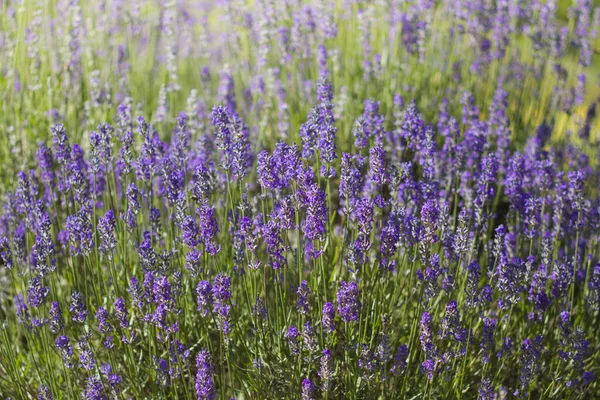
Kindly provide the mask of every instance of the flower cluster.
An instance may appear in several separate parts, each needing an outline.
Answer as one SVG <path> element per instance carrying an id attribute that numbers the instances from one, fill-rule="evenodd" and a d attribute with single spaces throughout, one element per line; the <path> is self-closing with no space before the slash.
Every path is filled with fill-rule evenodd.
<path id="1" fill-rule="evenodd" d="M 0 20 L 1 89 L 0 182 L 0 394 L 14 399 L 221 398 L 475 398 L 595 398 L 599 392 L 600 261 L 599 126 L 596 115 L 600 9 L 587 0 L 576 1 L 563 19 L 563 1 L 434 2 L 430 1 L 338 2 L 223 1 L 198 5 L 187 2 L 69 2 L 5 2 Z"/>

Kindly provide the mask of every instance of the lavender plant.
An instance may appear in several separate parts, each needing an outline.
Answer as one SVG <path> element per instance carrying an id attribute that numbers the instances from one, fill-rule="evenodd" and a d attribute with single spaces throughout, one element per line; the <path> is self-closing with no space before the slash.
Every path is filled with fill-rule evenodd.
<path id="1" fill-rule="evenodd" d="M 597 113 L 600 11 L 591 1 L 561 2 L 342 1 L 164 2 L 25 1 L 0 3 L 1 98 L 0 137 L 0 396 L 17 399 L 188 399 L 598 398 L 600 302 L 600 135 Z"/>

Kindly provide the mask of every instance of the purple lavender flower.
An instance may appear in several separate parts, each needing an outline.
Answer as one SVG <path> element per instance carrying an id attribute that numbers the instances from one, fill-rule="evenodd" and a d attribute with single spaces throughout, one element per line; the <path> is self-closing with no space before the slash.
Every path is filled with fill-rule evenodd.
<path id="1" fill-rule="evenodd" d="M 135 183 L 132 182 L 127 186 L 126 193 L 128 205 L 129 209 L 134 213 L 132 214 L 137 215 L 141 208 L 138 198 L 139 190 Z"/>
<path id="2" fill-rule="evenodd" d="M 314 333 L 314 330 L 311 322 L 307 320 L 304 324 L 302 334 L 302 338 L 305 349 L 309 352 L 313 352 L 317 349 L 317 345 Z"/>
<path id="3" fill-rule="evenodd" d="M 412 100 L 408 107 L 406 108 L 400 136 L 410 149 L 416 148 L 416 144 L 421 141 L 421 140 L 424 135 L 425 129 L 424 122 L 417 108 L 415 100 Z"/>
<path id="4" fill-rule="evenodd" d="M 571 314 L 567 311 L 562 311 L 559 316 L 559 327 L 561 331 L 560 348 L 557 352 L 561 359 L 567 363 L 573 363 L 573 369 L 577 375 L 582 375 L 584 372 L 584 363 L 589 354 L 589 344 L 581 327 L 577 327 L 574 331 L 570 321 Z"/>
<path id="5" fill-rule="evenodd" d="M 90 155 L 90 163 L 92 172 L 95 176 L 97 180 L 99 174 L 104 175 L 106 172 L 106 168 L 111 158 L 110 149 L 110 144 L 114 130 L 114 128 L 108 124 L 104 123 L 97 126 L 98 132 L 92 132 L 90 135 L 90 146 L 91 150 Z"/>
<path id="6" fill-rule="evenodd" d="M 79 323 L 83 324 L 87 317 L 88 312 L 87 311 L 81 295 L 78 291 L 74 291 L 71 296 L 70 306 L 69 311 L 71 315 L 72 320 Z"/>
<path id="7" fill-rule="evenodd" d="M 583 104 L 585 100 L 586 88 L 586 76 L 583 72 L 577 76 L 577 83 L 575 91 L 575 105 L 579 105 Z"/>
<path id="8" fill-rule="evenodd" d="M 600 262 L 593 267 L 591 274 L 588 284 L 588 295 L 586 299 L 588 304 L 592 307 L 592 309 L 596 310 L 600 308 Z"/>
<path id="9" fill-rule="evenodd" d="M 73 366 L 72 360 L 74 356 L 73 348 L 68 337 L 61 335 L 56 338 L 55 342 L 56 346 L 60 352 L 62 358 L 64 363 L 67 368 L 72 368 Z"/>
<path id="10" fill-rule="evenodd" d="M 524 339 L 521 348 L 522 352 L 520 358 L 520 376 L 519 381 L 523 390 L 527 392 L 530 383 L 541 370 L 541 366 L 539 362 L 543 349 L 542 344 L 543 340 L 542 336 L 536 336 L 533 341 L 529 339 Z"/>
<path id="11" fill-rule="evenodd" d="M 23 296 L 20 294 L 14 295 L 13 301 L 16 315 L 19 323 L 24 325 L 29 326 L 30 322 L 30 315 L 27 306 L 23 300 Z"/>
<path id="12" fill-rule="evenodd" d="M 585 387 L 595 380 L 595 374 L 591 371 L 587 371 L 582 374 L 582 382 Z"/>
<path id="13" fill-rule="evenodd" d="M 163 358 L 159 358 L 155 356 L 153 359 L 154 368 L 156 372 L 156 383 L 159 387 L 166 388 L 170 385 L 171 381 L 171 377 L 169 373 L 169 362 Z"/>
<path id="14" fill-rule="evenodd" d="M 390 371 L 394 375 L 401 375 L 405 372 L 407 365 L 407 361 L 409 354 L 409 350 L 407 345 L 403 343 L 398 349 L 395 355 L 393 360 L 393 364 Z"/>
<path id="15" fill-rule="evenodd" d="M 522 259 L 516 259 L 509 263 L 506 259 L 505 249 L 503 249 L 498 253 L 500 258 L 496 261 L 496 265 L 495 275 L 497 279 L 497 287 L 501 294 L 498 304 L 501 308 L 503 308 L 516 303 L 520 300 L 522 292 L 525 290 L 524 281 L 526 273 L 525 264 Z M 503 241 L 502 236 L 504 231 L 499 228 L 495 231 L 499 239 L 496 243 Z"/>
<path id="16" fill-rule="evenodd" d="M 129 325 L 129 317 L 127 308 L 124 301 L 122 297 L 118 297 L 114 303 L 115 311 L 115 315 L 119 322 L 120 328 L 127 328 Z"/>
<path id="17" fill-rule="evenodd" d="M 197 166 L 194 172 L 192 188 L 192 192 L 195 199 L 197 201 L 201 204 L 207 201 L 210 195 L 214 188 L 214 182 L 213 171 L 203 163 Z"/>
<path id="18" fill-rule="evenodd" d="M 48 214 L 42 208 L 42 207 L 39 201 L 33 212 L 36 222 L 35 221 L 36 238 L 35 243 L 32 247 L 31 252 L 31 263 L 37 274 L 41 277 L 46 277 L 49 273 L 54 271 L 56 266 L 54 243 L 52 235 L 52 223 Z"/>
<path id="19" fill-rule="evenodd" d="M 79 204 L 83 205 L 90 201 L 90 182 L 89 175 L 90 173 L 88 164 L 85 158 L 84 150 L 77 144 L 75 144 L 72 149 L 70 158 L 71 162 L 69 166 L 68 184 L 73 189 L 75 201 Z M 95 197 L 96 192 L 102 190 L 104 183 L 103 178 L 96 182 L 94 178 L 93 184 L 94 194 Z"/>
<path id="20" fill-rule="evenodd" d="M 479 119 L 479 109 L 475 104 L 475 100 L 473 96 L 469 91 L 465 91 L 461 97 L 460 102 L 463 107 L 462 110 L 462 121 L 463 125 L 472 125 L 476 123 Z"/>
<path id="21" fill-rule="evenodd" d="M 16 228 L 13 238 L 13 245 L 14 245 L 12 257 L 16 260 L 23 263 L 27 263 L 27 255 L 28 251 L 26 247 L 26 235 L 27 229 L 25 223 L 25 221 L 21 221 Z"/>
<path id="22" fill-rule="evenodd" d="M 309 303 L 308 298 L 311 294 L 310 287 L 305 279 L 298 288 L 296 293 L 298 294 L 297 308 L 300 313 L 306 315 L 309 311 Z"/>
<path id="23" fill-rule="evenodd" d="M 0 260 L 3 266 L 9 270 L 13 268 L 13 259 L 12 252 L 10 246 L 10 242 L 8 238 L 0 235 Z"/>
<path id="24" fill-rule="evenodd" d="M 108 210 L 106 214 L 102 217 L 99 220 L 97 229 L 99 233 L 101 242 L 99 248 L 100 251 L 111 259 L 112 257 L 112 251 L 117 247 L 117 242 L 115 236 L 115 232 L 116 222 L 114 214 L 112 210 Z"/>
<path id="25" fill-rule="evenodd" d="M 304 400 L 314 400 L 314 395 L 315 387 L 311 381 L 307 378 L 305 378 L 302 382 L 302 390 L 301 399 Z"/>
<path id="26" fill-rule="evenodd" d="M 40 278 L 35 277 L 30 279 L 27 292 L 28 294 L 28 303 L 30 307 L 38 308 L 44 304 L 50 292 L 50 288 L 44 287 Z"/>
<path id="27" fill-rule="evenodd" d="M 385 163 L 385 150 L 380 147 L 372 147 L 369 152 L 370 167 L 369 176 L 372 182 L 373 182 L 377 185 L 384 185 L 387 181 L 387 177 Z"/>
<path id="28" fill-rule="evenodd" d="M 209 312 L 209 309 L 212 305 L 212 288 L 210 284 L 207 280 L 203 280 L 198 283 L 196 288 L 197 300 L 197 308 L 201 316 L 207 316 Z"/>
<path id="29" fill-rule="evenodd" d="M 136 308 L 140 308 L 144 306 L 145 303 L 144 298 L 144 293 L 142 288 L 138 280 L 133 276 L 130 281 L 130 285 L 128 291 L 131 297 L 132 303 Z"/>
<path id="30" fill-rule="evenodd" d="M 45 188 L 45 193 L 44 197 L 47 205 L 51 205 L 54 200 L 54 191 L 56 184 L 56 176 L 53 169 L 54 163 L 54 157 L 51 149 L 46 146 L 44 142 L 40 142 L 36 153 L 38 165 L 41 171 L 41 178 Z"/>
<path id="31" fill-rule="evenodd" d="M 88 342 L 88 337 L 84 335 L 81 337 L 77 343 L 78 347 L 78 353 L 80 364 L 86 371 L 92 371 L 96 366 L 96 360 Z"/>
<path id="32" fill-rule="evenodd" d="M 45 384 L 43 384 L 38 388 L 37 393 L 37 399 L 40 400 L 53 400 L 53 397 L 51 393 L 50 388 Z"/>
<path id="33" fill-rule="evenodd" d="M 482 340 L 480 346 L 483 351 L 483 363 L 489 363 L 491 354 L 493 354 L 495 346 L 494 336 L 494 332 L 496 328 L 496 319 L 485 318 L 483 321 L 483 327 Z"/>
<path id="34" fill-rule="evenodd" d="M 439 206 L 437 202 L 433 200 L 427 200 L 423 205 L 421 211 L 421 220 L 423 224 L 423 229 L 421 233 L 421 240 L 426 243 L 435 243 L 438 239 L 435 233 L 438 227 L 439 211 Z"/>
<path id="35" fill-rule="evenodd" d="M 196 355 L 196 366 L 197 370 L 195 387 L 197 396 L 199 400 L 210 400 L 215 397 L 216 393 L 213 380 L 214 366 L 210 354 L 207 350 L 203 349 Z"/>
<path id="36" fill-rule="evenodd" d="M 221 273 L 216 276 L 213 282 L 212 291 L 213 296 L 216 302 L 223 303 L 228 301 L 231 297 L 231 289 L 230 291 L 231 281 L 225 274 Z"/>
<path id="37" fill-rule="evenodd" d="M 212 285 L 213 311 L 218 317 L 219 326 L 221 331 L 226 335 L 229 333 L 229 320 L 231 307 L 228 303 L 231 297 L 231 279 L 222 273 L 221 273 L 215 277 Z"/>
<path id="38" fill-rule="evenodd" d="M 295 355 L 299 354 L 300 349 L 300 345 L 299 338 L 300 334 L 297 328 L 294 325 L 290 325 L 292 326 L 289 326 L 284 336 L 287 341 L 289 347 L 293 354 Z"/>
<path id="39" fill-rule="evenodd" d="M 433 375 L 435 371 L 436 367 L 435 361 L 431 359 L 426 359 L 428 360 L 423 361 L 420 367 L 420 370 L 427 375 L 427 380 L 431 380 L 433 379 Z"/>
<path id="40" fill-rule="evenodd" d="M 199 234 L 199 229 L 195 219 L 193 216 L 186 216 L 182 222 L 180 227 L 182 231 L 184 244 L 191 248 L 195 247 L 199 242 L 198 238 Z"/>
<path id="41" fill-rule="evenodd" d="M 484 218 L 484 214 L 487 203 L 495 197 L 495 185 L 498 168 L 498 162 L 495 155 L 493 153 L 484 157 L 481 161 L 479 179 L 478 177 L 477 184 L 476 197 L 474 202 L 475 208 L 475 219 L 479 225 L 485 222 Z M 483 227 L 478 226 L 479 229 L 485 229 L 485 224 Z"/>
<path id="42" fill-rule="evenodd" d="M 336 135 L 337 129 L 334 124 L 328 123 L 320 129 L 320 135 L 318 141 L 318 145 L 320 153 L 321 159 L 326 163 L 332 164 L 336 157 Z"/>
<path id="43" fill-rule="evenodd" d="M 363 343 L 360 347 L 359 359 L 358 364 L 361 370 L 363 378 L 367 381 L 371 381 L 373 379 L 377 361 L 374 356 L 372 351 L 367 344 Z"/>
<path id="44" fill-rule="evenodd" d="M 202 264 L 202 253 L 196 249 L 192 249 L 186 254 L 186 258 L 185 267 L 190 273 L 193 277 L 197 277 L 198 273 L 202 271 L 201 262 Z"/>
<path id="45" fill-rule="evenodd" d="M 460 315 L 458 309 L 457 301 L 451 300 L 446 307 L 445 314 L 441 321 L 441 326 L 440 337 L 443 339 L 449 339 L 462 346 L 466 342 L 468 333 L 467 329 L 463 327 L 460 321 Z M 464 349 L 459 350 L 464 354 Z"/>
<path id="46" fill-rule="evenodd" d="M 350 214 L 354 208 L 354 204 L 358 196 L 361 189 L 362 177 L 360 170 L 362 159 L 353 156 L 347 153 L 343 153 L 341 163 L 341 173 L 339 189 L 340 195 L 345 200 L 344 209 L 344 214 Z"/>
<path id="47" fill-rule="evenodd" d="M 567 295 L 568 287 L 572 283 L 573 275 L 573 267 L 571 263 L 567 261 L 555 260 L 553 268 L 552 275 L 553 284 L 551 292 L 552 296 L 557 299 L 562 299 Z"/>
<path id="48" fill-rule="evenodd" d="M 297 177 L 297 174 L 300 169 L 300 154 L 296 145 L 290 146 L 283 142 L 276 143 L 275 149 L 271 155 L 267 152 L 263 150 L 258 154 L 257 159 L 258 163 L 257 168 L 257 172 L 259 176 L 261 186 L 268 190 L 280 190 L 289 186 L 291 181 Z"/>
<path id="49" fill-rule="evenodd" d="M 478 400 L 493 400 L 496 398 L 496 394 L 493 387 L 491 380 L 488 378 L 483 378 L 480 384 L 479 383 L 478 394 Z"/>
<path id="50" fill-rule="evenodd" d="M 316 108 L 312 108 L 309 113 L 307 122 L 301 125 L 299 133 L 301 139 L 302 145 L 302 158 L 308 160 L 312 159 L 316 150 L 318 135 L 318 127 L 317 122 L 319 118 L 318 109 Z"/>
<path id="51" fill-rule="evenodd" d="M 390 335 L 384 332 L 379 335 L 379 343 L 377 343 L 377 346 L 373 352 L 373 356 L 375 357 L 375 367 L 378 368 L 387 364 L 392 358 L 392 348 L 390 344 Z"/>
<path id="52" fill-rule="evenodd" d="M 107 335 L 103 342 L 103 347 L 108 350 L 112 349 L 114 346 L 114 339 L 112 335 Z"/>
<path id="53" fill-rule="evenodd" d="M 332 350 L 326 349 L 321 352 L 319 376 L 322 382 L 322 390 L 327 393 L 330 389 L 334 371 L 333 358 L 331 351 Z"/>
<path id="54" fill-rule="evenodd" d="M 119 160 L 117 161 L 118 169 L 118 173 L 121 175 L 127 175 L 131 173 L 133 162 L 133 153 L 132 149 L 134 144 L 134 140 L 132 132 L 128 130 L 123 133 L 119 139 L 121 143 L 121 146 L 119 150 Z M 130 125 L 127 129 L 133 129 Z"/>
<path id="55" fill-rule="evenodd" d="M 68 165 L 70 161 L 71 149 L 67 135 L 63 124 L 59 124 L 51 126 L 51 136 L 52 134 L 53 147 L 55 158 L 59 164 L 64 165 Z"/>
<path id="56" fill-rule="evenodd" d="M 182 218 L 182 213 L 184 198 L 185 176 L 185 170 L 178 166 L 173 158 L 166 155 L 162 158 L 160 165 L 161 165 L 160 171 L 163 185 L 161 192 L 166 198 L 169 205 L 175 209 L 174 215 L 175 217 L 175 221 L 179 223 Z"/>
<path id="57" fill-rule="evenodd" d="M 570 171 L 568 174 L 568 192 L 567 196 L 569 201 L 572 203 L 573 209 L 577 210 L 577 211 L 581 210 L 583 203 L 583 193 L 585 174 L 581 171 Z"/>
<path id="58" fill-rule="evenodd" d="M 50 318 L 49 320 L 50 324 L 50 331 L 55 334 L 62 331 L 64 327 L 64 323 L 62 317 L 62 311 L 58 302 L 52 302 L 50 306 L 49 314 Z"/>
<path id="59" fill-rule="evenodd" d="M 106 400 L 107 398 L 104 392 L 104 387 L 101 380 L 98 376 L 92 375 L 87 379 L 85 388 L 84 397 L 85 399 L 94 400 Z"/>
<path id="60" fill-rule="evenodd" d="M 269 262 L 273 269 L 277 270 L 283 267 L 287 262 L 285 255 L 286 250 L 281 233 L 280 225 L 274 220 L 270 220 L 265 224 L 261 226 L 261 233 L 266 246 L 267 253 L 269 254 Z"/>
<path id="61" fill-rule="evenodd" d="M 420 270 L 417 271 L 417 278 L 420 280 L 425 282 L 425 294 L 427 299 L 431 299 L 436 297 L 439 293 L 440 287 L 439 282 L 439 278 L 442 274 L 439 264 L 439 254 L 433 254 L 428 261 L 428 265 L 423 272 Z"/>
<path id="62" fill-rule="evenodd" d="M 219 250 L 214 241 L 215 236 L 219 233 L 219 225 L 217 221 L 214 208 L 208 205 L 203 205 L 197 210 L 199 219 L 200 239 L 205 247 L 205 251 L 214 256 Z"/>
<path id="63" fill-rule="evenodd" d="M 221 151 L 221 162 L 224 169 L 229 170 L 231 166 L 233 155 L 234 132 L 233 129 L 233 118 L 231 114 L 232 111 L 222 106 L 215 106 L 212 111 L 212 123 L 216 130 L 217 146 Z"/>
<path id="64" fill-rule="evenodd" d="M 433 333 L 431 315 L 427 312 L 423 312 L 420 323 L 420 339 L 421 347 L 425 355 L 426 359 L 421 366 L 421 370 L 427 374 L 429 380 L 432 379 L 435 366 L 435 362 L 434 360 L 437 356 L 437 351 L 433 341 L 434 335 Z"/>
<path id="65" fill-rule="evenodd" d="M 335 120 L 333 115 L 332 88 L 326 72 L 320 75 L 317 88 L 318 105 L 311 110 L 308 116 L 308 121 L 301 126 L 300 132 L 303 148 L 302 153 L 302 157 L 306 159 L 311 159 L 316 149 L 319 150 L 320 157 L 323 162 L 330 165 L 336 157 L 336 135 L 337 129 L 335 125 Z"/>
<path id="66" fill-rule="evenodd" d="M 335 310 L 334 305 L 330 302 L 326 302 L 323 307 L 322 314 L 322 326 L 324 331 L 329 334 L 333 333 L 335 329 L 334 318 L 335 320 Z"/>
<path id="67" fill-rule="evenodd" d="M 158 262 L 158 255 L 155 251 L 152 245 L 152 241 L 150 232 L 146 231 L 144 234 L 144 238 L 142 242 L 139 246 L 137 250 L 140 264 L 145 271 L 153 270 L 156 269 Z"/>
<path id="68" fill-rule="evenodd" d="M 139 116 L 137 120 L 139 134 L 142 140 L 142 145 L 135 165 L 137 178 L 143 181 L 149 181 L 154 174 L 158 164 L 157 160 L 158 156 L 158 150 L 157 145 L 154 141 L 148 126 L 144 118 Z"/>
<path id="69" fill-rule="evenodd" d="M 361 303 L 359 298 L 360 294 L 359 288 L 355 281 L 348 283 L 342 280 L 337 292 L 337 312 L 341 319 L 347 322 L 358 321 L 361 307 Z"/>
<path id="70" fill-rule="evenodd" d="M 371 247 L 371 243 L 370 239 L 372 228 L 374 221 L 374 202 L 370 199 L 364 198 L 356 201 L 354 217 L 358 224 L 358 236 L 356 241 L 351 246 L 349 256 L 352 262 L 358 265 L 362 265 L 366 262 L 367 254 Z"/>
<path id="71" fill-rule="evenodd" d="M 25 216 L 25 220 L 28 225 L 31 224 L 29 212 L 34 206 L 34 200 L 31 191 L 31 183 L 27 176 L 26 172 L 20 171 L 17 174 L 17 186 L 15 190 L 15 201 L 16 211 L 20 214 Z"/>
<path id="72" fill-rule="evenodd" d="M 383 146 L 383 139 L 384 131 L 383 126 L 384 120 L 383 116 L 379 112 L 379 103 L 373 100 L 365 100 L 364 104 L 363 123 L 363 130 L 366 138 L 374 138 L 375 144 L 377 147 Z"/>
<path id="73" fill-rule="evenodd" d="M 480 299 L 479 295 L 478 290 L 481 274 L 481 269 L 479 264 L 476 260 L 467 266 L 467 282 L 464 291 L 466 295 L 466 302 L 468 307 L 475 307 L 480 304 Z"/>
<path id="74" fill-rule="evenodd" d="M 89 255 L 94 244 L 92 228 L 88 215 L 85 209 L 83 207 L 77 214 L 68 216 L 66 222 L 66 226 L 69 237 L 69 241 L 71 245 L 71 250 L 77 255 L 81 255 L 85 256 Z"/>
<path id="75" fill-rule="evenodd" d="M 169 308 L 169 310 L 174 303 L 174 300 L 171 289 L 171 285 L 166 275 L 160 275 L 155 277 L 153 281 L 152 288 L 152 297 L 155 304 L 163 304 Z"/>
<path id="76" fill-rule="evenodd" d="M 111 388 L 114 391 L 116 391 L 120 384 L 121 384 L 122 380 L 120 375 L 116 374 L 112 373 L 114 374 L 109 374 L 107 378 Z"/>
<path id="77" fill-rule="evenodd" d="M 546 292 L 546 285 L 547 279 L 546 266 L 541 264 L 537 271 L 533 272 L 528 296 L 528 300 L 534 304 L 534 310 L 530 314 L 530 319 L 534 319 L 536 315 L 540 318 L 550 304 L 550 300 Z"/>
<path id="78" fill-rule="evenodd" d="M 312 184 L 305 192 L 306 218 L 302 225 L 302 229 L 306 238 L 308 241 L 321 239 L 326 233 L 327 214 L 326 199 L 325 193 L 315 184 Z"/>
<path id="79" fill-rule="evenodd" d="M 525 202 L 524 210 L 525 218 L 525 237 L 531 240 L 535 239 L 539 234 L 537 229 L 540 223 L 540 199 L 536 197 L 529 197 Z"/>
<path id="80" fill-rule="evenodd" d="M 368 143 L 368 139 L 367 135 L 365 131 L 365 121 L 363 116 L 359 116 L 356 121 L 354 127 L 353 134 L 355 138 L 354 144 L 356 148 L 361 149 L 366 148 Z"/>
<path id="81" fill-rule="evenodd" d="M 99 307 L 96 313 L 96 318 L 98 322 L 98 328 L 99 332 L 105 334 L 110 332 L 114 329 L 113 328 L 109 320 L 109 316 L 110 317 L 108 313 L 104 307 Z"/>
<path id="82" fill-rule="evenodd" d="M 393 272 L 397 261 L 391 259 L 396 253 L 398 248 L 398 244 L 400 240 L 400 229 L 399 222 L 396 216 L 392 214 L 386 224 L 381 230 L 380 237 L 380 246 L 379 250 L 381 259 L 381 268 L 388 271 Z"/>

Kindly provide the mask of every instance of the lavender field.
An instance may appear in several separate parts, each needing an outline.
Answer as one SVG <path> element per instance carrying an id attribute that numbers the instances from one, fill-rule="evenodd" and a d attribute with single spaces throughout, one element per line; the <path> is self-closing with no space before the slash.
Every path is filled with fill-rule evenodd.
<path id="1" fill-rule="evenodd" d="M 482 399 L 600 399 L 600 122 L 596 117 L 600 91 L 600 2 L 589 0 L 186 0 L 0 0 L 0 399 Z"/>

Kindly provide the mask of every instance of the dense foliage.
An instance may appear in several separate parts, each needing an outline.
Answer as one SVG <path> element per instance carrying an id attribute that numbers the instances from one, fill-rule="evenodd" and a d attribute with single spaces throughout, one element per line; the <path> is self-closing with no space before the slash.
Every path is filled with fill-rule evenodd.
<path id="1" fill-rule="evenodd" d="M 596 116 L 600 11 L 588 0 L 565 4 L 548 1 L 293 1 L 147 2 L 1 1 L 0 145 L 0 397 L 18 399 L 189 399 L 586 398 L 600 398 L 600 210 L 599 131 Z"/>

